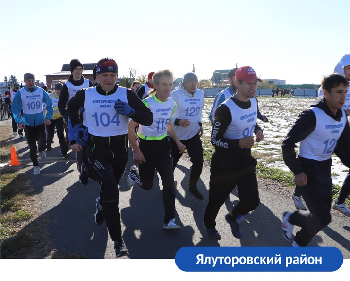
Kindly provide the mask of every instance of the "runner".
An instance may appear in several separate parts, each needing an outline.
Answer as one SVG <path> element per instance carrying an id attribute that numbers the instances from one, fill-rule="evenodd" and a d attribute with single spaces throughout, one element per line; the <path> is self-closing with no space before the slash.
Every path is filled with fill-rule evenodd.
<path id="1" fill-rule="evenodd" d="M 33 74 L 29 73 L 24 73 L 24 79 L 26 86 L 18 91 L 17 92 L 13 100 L 12 107 L 12 112 L 19 129 L 24 129 L 26 137 L 30 150 L 30 157 L 33 163 L 34 169 L 33 175 L 37 175 L 40 174 L 40 169 L 37 157 L 37 151 L 38 149 L 41 160 L 45 162 L 46 156 L 45 152 L 46 146 L 45 125 L 50 125 L 50 120 L 53 113 L 52 103 L 50 98 L 46 92 L 42 88 L 35 86 L 35 79 Z M 42 103 L 45 103 L 47 111 L 45 118 Z M 23 116 L 19 115 L 23 109 Z"/>
<path id="2" fill-rule="evenodd" d="M 172 87 L 173 79 L 173 75 L 171 71 L 167 70 L 162 70 L 154 74 L 153 78 L 155 94 L 148 97 L 142 102 L 153 112 L 153 123 L 150 125 L 140 125 L 137 134 L 139 141 L 139 145 L 136 138 L 135 128 L 139 124 L 135 121 L 130 121 L 128 131 L 130 143 L 134 153 L 133 162 L 139 165 L 139 172 L 135 165 L 131 167 L 128 178 L 128 185 L 133 186 L 135 181 L 145 190 L 150 190 L 153 186 L 155 168 L 161 176 L 163 188 L 163 202 L 165 214 L 163 224 L 163 229 L 168 230 L 178 230 L 181 228 L 175 222 L 175 193 L 173 167 L 172 165 L 171 146 L 167 132 L 176 143 L 180 152 L 184 151 L 185 147 L 177 138 L 174 129 L 169 121 L 172 117 L 176 109 L 176 103 L 173 99 L 169 98 Z"/>
<path id="3" fill-rule="evenodd" d="M 76 135 L 77 148 L 81 151 L 85 145 L 86 149 L 87 165 L 89 170 L 100 184 L 101 188 L 101 195 L 98 199 L 98 209 L 95 215 L 95 222 L 102 224 L 105 219 L 111 239 L 114 241 L 114 246 L 116 257 L 127 254 L 127 250 L 121 235 L 121 227 L 119 207 L 119 192 L 118 185 L 124 173 L 128 158 L 127 138 L 128 122 L 129 117 L 141 124 L 148 125 L 152 123 L 152 113 L 145 106 L 133 91 L 117 85 L 116 81 L 118 77 L 118 66 L 113 59 L 104 58 L 97 63 L 96 76 L 99 85 L 95 87 L 79 90 L 75 96 L 68 102 L 69 116 Z M 83 124 L 80 123 L 79 111 L 81 107 L 84 109 L 83 118 Z M 87 126 L 90 130 L 87 132 Z"/>
<path id="4" fill-rule="evenodd" d="M 254 69 L 248 66 L 243 66 L 236 71 L 235 78 L 235 85 L 237 88 L 237 94 L 232 96 L 217 108 L 214 117 L 214 123 L 212 131 L 211 141 L 215 148 L 211 162 L 211 172 L 209 186 L 209 201 L 206 208 L 204 216 L 204 224 L 207 230 L 209 237 L 216 239 L 220 239 L 221 235 L 216 228 L 215 220 L 220 208 L 228 197 L 233 189 L 237 186 L 238 190 L 239 203 L 226 216 L 226 220 L 230 225 L 233 236 L 237 238 L 241 238 L 241 232 L 237 220 L 256 208 L 260 203 L 256 173 L 256 160 L 251 154 L 251 149 L 254 144 L 254 139 L 253 134 L 255 133 L 257 142 L 262 141 L 264 137 L 262 130 L 256 123 L 257 117 L 257 101 L 255 97 L 255 93 L 257 89 L 257 81 L 261 81 L 256 75 Z"/>
<path id="5" fill-rule="evenodd" d="M 204 91 L 197 89 L 198 80 L 195 73 L 190 72 L 184 75 L 182 82 L 179 85 L 178 89 L 171 92 L 170 97 L 177 103 L 177 108 L 171 120 L 174 129 L 177 137 L 186 147 L 188 153 L 192 164 L 190 175 L 188 191 L 191 195 L 200 200 L 204 200 L 204 196 L 197 190 L 197 183 L 203 170 L 203 150 L 201 138 L 203 134 L 202 119 L 202 112 L 204 105 Z M 179 160 L 184 152 L 180 152 L 175 141 L 171 137 L 170 139 L 172 148 L 173 168 L 174 171 Z"/>
<path id="6" fill-rule="evenodd" d="M 211 111 L 209 115 L 209 118 L 212 124 L 213 124 L 214 117 L 215 111 L 219 105 L 223 103 L 224 101 L 228 99 L 233 95 L 235 94 L 237 89 L 235 85 L 235 73 L 237 70 L 237 68 L 233 68 L 228 72 L 227 77 L 228 80 L 230 84 L 226 89 L 218 93 L 215 98 L 213 104 Z M 267 117 L 261 114 L 258 106 L 257 118 L 263 121 L 264 122 L 268 122 L 268 121 Z"/>
<path id="7" fill-rule="evenodd" d="M 292 246 L 296 247 L 301 246 L 307 246 L 314 236 L 331 222 L 332 185 L 331 170 L 332 161 L 331 157 L 336 145 L 340 149 L 348 147 L 346 155 L 350 154 L 349 144 L 350 130 L 345 111 L 342 109 L 344 105 L 349 85 L 348 81 L 341 75 L 337 74 L 333 74 L 324 78 L 322 82 L 322 86 L 324 94 L 317 103 L 310 108 L 302 112 L 289 132 L 282 144 L 282 152 L 284 161 L 295 176 L 295 183 L 300 189 L 302 195 L 308 207 L 309 211 L 304 211 L 298 210 L 293 213 L 284 211 L 282 228 L 284 236 L 287 240 L 293 240 L 293 229 L 294 225 L 301 227 L 294 238 Z M 296 158 L 295 145 L 300 142 L 299 154 Z"/>
<path id="8" fill-rule="evenodd" d="M 79 179 L 83 184 L 87 184 L 87 179 L 82 172 L 82 163 L 84 163 L 85 156 L 84 150 L 78 151 L 73 149 L 72 147 L 76 142 L 75 136 L 68 117 L 67 104 L 70 99 L 75 95 L 77 91 L 81 89 L 86 88 L 93 86 L 93 83 L 89 80 L 83 77 L 82 73 L 83 71 L 83 66 L 78 59 L 72 59 L 70 62 L 70 68 L 71 74 L 68 79 L 68 80 L 63 86 L 59 97 L 58 106 L 60 114 L 62 115 L 67 125 L 68 136 L 69 142 L 73 151 L 76 151 L 77 169 L 80 172 Z"/>
<path id="9" fill-rule="evenodd" d="M 339 192 L 339 194 L 333 206 L 334 209 L 338 210 L 347 216 L 350 216 L 350 212 L 349 208 L 345 204 L 345 200 L 350 194 L 350 168 L 347 175 Z M 334 69 L 334 73 L 338 73 L 345 77 L 350 83 L 350 54 L 345 54 L 340 60 Z M 307 210 L 307 209 L 303 202 L 300 189 L 299 187 L 295 187 L 292 197 L 295 205 L 297 209 Z M 350 114 L 350 91 L 348 91 L 347 96 L 343 109 L 346 110 L 348 117 Z M 321 86 L 318 91 L 318 96 L 323 96 L 323 91 Z M 345 155 L 340 159 L 346 167 L 347 165 L 343 162 L 348 160 L 344 159 L 348 156 Z"/>
<path id="10" fill-rule="evenodd" d="M 55 127 L 56 129 L 57 136 L 58 138 L 62 156 L 64 159 L 69 157 L 69 156 L 68 152 L 67 154 L 68 148 L 65 141 L 64 131 L 63 118 L 58 109 L 58 102 L 60 94 L 62 88 L 62 84 L 58 82 L 55 86 L 54 93 L 50 93 L 50 97 L 52 101 L 53 109 L 53 113 L 50 125 L 46 126 L 48 134 L 47 135 L 47 151 L 49 151 L 53 148 L 51 146 L 54 135 Z"/>
<path id="11" fill-rule="evenodd" d="M 153 82 L 152 78 L 154 74 L 154 72 L 150 72 L 148 75 L 148 81 L 144 84 L 139 87 L 136 92 L 140 99 L 142 100 L 148 96 L 150 91 L 152 90 L 154 86 L 154 82 Z"/>

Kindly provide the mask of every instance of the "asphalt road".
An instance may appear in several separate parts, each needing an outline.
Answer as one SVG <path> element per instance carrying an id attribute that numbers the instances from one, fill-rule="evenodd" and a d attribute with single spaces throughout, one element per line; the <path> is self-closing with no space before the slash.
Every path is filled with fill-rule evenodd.
<path id="1" fill-rule="evenodd" d="M 234 190 L 222 207 L 217 217 L 217 228 L 222 236 L 222 240 L 213 240 L 207 236 L 203 223 L 203 216 L 208 198 L 210 167 L 205 166 L 202 173 L 198 188 L 205 196 L 204 201 L 198 201 L 186 193 L 190 163 L 187 159 L 180 159 L 179 164 L 175 171 L 177 223 L 183 228 L 179 231 L 171 232 L 162 229 L 163 217 L 163 210 L 161 185 L 156 174 L 153 189 L 147 192 L 136 185 L 131 189 L 126 183 L 127 172 L 120 183 L 120 205 L 123 237 L 129 251 L 129 256 L 123 258 L 138 259 L 173 259 L 176 253 L 181 247 L 190 246 L 206 246 L 217 247 L 221 246 L 250 247 L 275 246 L 287 247 L 292 244 L 282 237 L 281 226 L 281 218 L 283 211 L 296 209 L 288 192 L 283 192 L 279 189 L 269 187 L 267 181 L 259 180 L 259 189 L 261 202 L 257 209 L 246 216 L 246 220 L 240 223 L 242 234 L 241 240 L 234 238 L 224 217 L 238 199 Z M 52 222 L 48 226 L 52 240 L 56 249 L 68 253 L 79 253 L 91 259 L 107 259 L 114 258 L 113 243 L 109 237 L 105 223 L 100 226 L 94 224 L 95 200 L 99 195 L 99 184 L 91 180 L 85 187 L 78 180 L 78 175 L 75 162 L 75 153 L 71 151 L 69 160 L 62 160 L 58 145 L 58 140 L 55 135 L 55 140 L 52 151 L 47 152 L 47 160 L 41 170 L 41 175 L 34 176 L 31 162 L 29 158 L 29 150 L 24 140 L 15 139 L 16 147 L 23 170 L 28 176 L 38 195 L 41 213 Z M 332 210 L 333 221 L 310 242 L 310 246 L 333 246 L 339 248 L 346 259 L 350 259 L 350 218 L 344 216 L 337 211 Z M 131 153 L 129 153 L 128 171 L 132 161 Z"/>

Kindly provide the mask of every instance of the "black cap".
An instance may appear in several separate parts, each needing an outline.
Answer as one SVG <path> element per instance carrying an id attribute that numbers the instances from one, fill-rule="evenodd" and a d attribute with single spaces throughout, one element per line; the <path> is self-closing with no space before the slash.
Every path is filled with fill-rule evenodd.
<path id="1" fill-rule="evenodd" d="M 55 90 L 62 90 L 62 84 L 60 83 L 56 83 L 55 86 Z"/>
<path id="2" fill-rule="evenodd" d="M 80 67 L 84 68 L 80 61 L 77 59 L 72 59 L 70 63 L 70 66 L 71 74 L 75 68 L 79 66 L 82 66 Z"/>

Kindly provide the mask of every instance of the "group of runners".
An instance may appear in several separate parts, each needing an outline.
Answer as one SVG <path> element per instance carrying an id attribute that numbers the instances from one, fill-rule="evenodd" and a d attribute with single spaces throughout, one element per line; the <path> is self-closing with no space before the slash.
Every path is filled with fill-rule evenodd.
<path id="1" fill-rule="evenodd" d="M 153 187 L 154 174 L 158 172 L 162 181 L 162 190 L 164 211 L 163 230 L 178 230 L 182 228 L 176 223 L 174 169 L 186 149 L 192 164 L 186 192 L 198 200 L 206 198 L 196 187 L 203 169 L 202 122 L 202 111 L 204 107 L 204 92 L 197 88 L 198 79 L 195 73 L 186 73 L 177 89 L 173 90 L 173 73 L 167 69 L 149 73 L 147 82 L 142 85 L 134 83 L 135 89 L 129 89 L 118 85 L 118 65 L 112 58 L 103 58 L 95 65 L 93 82 L 83 77 L 83 65 L 76 58 L 70 62 L 71 74 L 64 85 L 55 85 L 56 95 L 48 93 L 42 88 L 35 85 L 34 75 L 28 72 L 24 76 L 25 86 L 15 94 L 12 105 L 13 117 L 19 129 L 24 129 L 36 175 L 41 174 L 37 154 L 42 160 L 46 159 L 45 149 L 51 149 L 51 141 L 47 141 L 45 129 L 55 122 L 63 158 L 68 158 L 68 149 L 63 134 L 63 123 L 67 124 L 70 149 L 75 152 L 80 183 L 87 185 L 89 178 L 100 184 L 100 195 L 96 200 L 95 224 L 101 225 L 105 221 L 110 237 L 114 242 L 116 257 L 127 254 L 127 248 L 122 237 L 118 186 L 127 166 L 129 144 L 133 152 L 133 164 L 128 172 L 127 182 L 131 186 L 137 185 L 146 191 Z M 285 163 L 295 175 L 296 190 L 293 196 L 293 202 L 305 200 L 307 207 L 300 208 L 296 203 L 297 211 L 284 213 L 282 219 L 282 233 L 285 238 L 292 241 L 292 246 L 306 246 L 316 233 L 331 222 L 330 212 L 332 201 L 331 156 L 334 151 L 349 168 L 350 142 L 350 130 L 347 118 L 350 106 L 350 98 L 347 93 L 350 79 L 350 55 L 345 55 L 340 62 L 339 70 L 322 80 L 322 97 L 311 107 L 303 111 L 282 143 L 282 150 Z M 239 223 L 250 212 L 256 209 L 260 202 L 256 172 L 256 160 L 250 152 L 254 144 L 264 139 L 263 129 L 257 124 L 257 118 L 268 123 L 268 118 L 260 113 L 255 95 L 259 79 L 251 66 L 243 66 L 228 73 L 229 87 L 216 96 L 209 118 L 212 123 L 211 142 L 215 149 L 211 162 L 208 203 L 205 209 L 203 222 L 210 238 L 220 239 L 221 235 L 216 226 L 216 218 L 219 210 L 234 188 L 238 188 L 239 201 L 225 217 L 234 237 L 241 238 L 242 234 Z M 350 172 L 333 207 L 349 216 L 350 212 L 344 202 L 349 193 Z M 302 228 L 293 236 L 294 224 Z M 300 142 L 298 157 L 293 148 Z M 48 132 L 52 140 L 54 128 Z"/>

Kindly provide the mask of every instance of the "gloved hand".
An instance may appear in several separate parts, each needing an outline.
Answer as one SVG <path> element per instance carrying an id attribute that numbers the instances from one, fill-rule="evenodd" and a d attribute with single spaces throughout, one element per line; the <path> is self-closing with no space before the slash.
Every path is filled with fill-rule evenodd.
<path id="1" fill-rule="evenodd" d="M 126 116 L 130 117 L 135 114 L 135 110 L 131 107 L 130 108 L 129 104 L 118 99 L 115 103 L 114 107 L 118 114 L 126 115 Z"/>
<path id="2" fill-rule="evenodd" d="M 86 142 L 88 138 L 88 129 L 87 127 L 84 129 L 81 124 L 76 124 L 74 127 L 74 129 L 76 140 L 77 143 L 82 146 L 85 146 Z"/>

